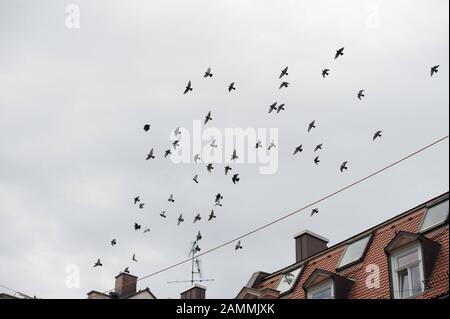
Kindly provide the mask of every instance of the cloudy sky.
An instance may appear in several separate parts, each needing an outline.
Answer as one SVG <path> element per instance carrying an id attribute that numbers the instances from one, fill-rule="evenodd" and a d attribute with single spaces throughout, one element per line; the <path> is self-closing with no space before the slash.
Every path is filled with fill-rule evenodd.
<path id="1" fill-rule="evenodd" d="M 186 258 L 191 240 L 200 229 L 204 237 L 200 246 L 206 250 L 303 206 L 449 133 L 448 57 L 449 53 L 449 2 L 445 0 L 336 0 L 304 1 L 219 0 L 85 1 L 64 1 L 0 0 L 0 284 L 42 298 L 85 298 L 89 290 L 105 291 L 114 287 L 114 276 L 128 265 L 132 273 L 141 277 Z M 318 205 L 321 213 L 311 218 L 308 210 L 243 240 L 244 249 L 236 253 L 232 245 L 202 257 L 204 276 L 216 280 L 208 283 L 208 297 L 233 298 L 256 270 L 274 271 L 295 261 L 293 235 L 307 228 L 330 239 L 332 245 L 448 190 L 449 140 L 368 181 Z M 214 173 L 208 174 L 204 164 L 175 164 L 161 155 L 171 145 L 170 132 L 179 125 L 192 133 L 195 120 L 201 120 L 210 109 L 214 118 L 207 126 L 223 131 L 227 128 L 278 129 L 276 173 L 261 175 L 258 164 L 240 163 L 231 166 L 242 179 L 235 186 L 223 172 L 224 163 L 217 163 Z M 190 265 L 185 265 L 139 282 L 139 288 L 149 287 L 158 298 L 176 298 L 190 284 L 167 284 L 168 281 L 190 279 Z M 217 220 L 207 223 L 206 219 L 218 191 L 224 196 L 224 206 L 216 209 Z M 68 268 L 79 267 L 80 287 L 67 287 Z M 290 88 L 279 90 L 279 71 L 288 65 Z M 286 104 L 286 111 L 268 115 L 268 106 L 275 101 Z M 320 167 L 313 164 L 313 147 L 323 142 Z M 133 230 L 134 221 L 152 229 L 147 235 Z M 146 208 L 138 210 L 131 199 L 140 194 Z M 440 63 L 440 72 L 430 79 L 429 67 Z M 74 8 L 79 8 L 79 29 L 71 19 Z M 345 46 L 345 55 L 334 61 L 335 49 Z M 342 175 L 337 168 L 347 159 L 350 169 Z M 181 94 L 190 79 L 195 90 L 187 95 Z M 146 153 L 153 147 L 157 158 L 145 162 Z M 175 219 L 182 212 L 187 221 L 177 228 Z M 209 65 L 215 75 L 210 79 L 201 78 Z M 372 143 L 372 134 L 383 129 L 383 138 Z M 358 90 L 366 89 L 366 97 L 360 102 L 355 96 Z M 301 143 L 305 150 L 295 158 L 291 153 Z M 307 123 L 316 119 L 316 129 L 307 134 Z M 230 94 L 226 86 L 234 80 L 238 89 Z M 198 213 L 205 217 L 195 226 L 191 218 Z M 103 260 L 103 268 L 91 267 L 98 257 Z M 323 80 L 320 70 L 330 68 L 330 76 Z M 172 192 L 177 200 L 172 204 L 166 200 Z M 152 124 L 149 133 L 142 130 L 144 123 Z M 108 245 L 112 237 L 118 240 L 116 248 Z M 161 210 L 167 210 L 168 219 L 159 218 Z M 199 173 L 200 182 L 197 186 L 191 178 Z M 130 261 L 135 252 L 139 263 Z"/>

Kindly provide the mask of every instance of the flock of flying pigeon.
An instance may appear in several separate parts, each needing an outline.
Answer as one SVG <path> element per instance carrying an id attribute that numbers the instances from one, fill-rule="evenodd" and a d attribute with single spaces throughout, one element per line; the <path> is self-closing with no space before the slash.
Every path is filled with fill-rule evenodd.
<path id="1" fill-rule="evenodd" d="M 283 79 L 278 89 L 288 88 L 290 83 L 284 80 L 289 74 L 289 67 L 284 67 L 279 76 L 279 80 Z M 279 113 L 285 110 L 285 104 L 279 104 L 276 102 L 269 106 L 269 114 L 273 112 Z M 172 154 L 172 149 L 175 150 L 180 146 L 180 139 L 178 138 L 172 144 L 171 148 L 165 150 L 164 155 L 165 158 Z M 192 251 L 195 253 L 201 250 L 197 243 L 203 238 L 199 230 L 193 245 Z M 134 198 L 134 204 L 140 209 L 144 209 L 145 203 L 141 201 L 140 195 Z M 222 206 L 223 197 L 219 192 L 215 197 L 214 206 Z M 182 94 L 187 94 L 193 91 L 192 81 L 189 81 Z M 439 64 L 431 67 L 429 76 L 433 77 L 439 70 Z M 348 170 L 348 161 L 344 161 L 339 168 L 340 172 L 342 173 Z M 356 97 L 361 101 L 365 96 L 365 89 L 357 91 Z M 211 111 L 209 111 L 205 117 L 204 121 L 204 125 L 213 120 Z M 344 46 L 336 51 L 334 58 L 337 59 L 344 54 Z M 150 160 L 155 159 L 154 149 L 152 147 L 145 160 Z M 293 156 L 303 152 L 303 145 L 299 145 L 294 149 Z M 210 66 L 204 74 L 203 78 L 212 78 L 213 74 Z M 374 141 L 382 136 L 382 130 L 377 130 L 371 139 Z M 236 86 L 235 82 L 231 82 L 228 86 L 228 92 L 236 91 Z M 239 174 L 233 174 L 231 179 L 234 185 L 240 180 Z M 177 219 L 177 226 L 179 226 L 185 221 L 183 215 L 184 214 L 180 214 Z M 317 127 L 314 119 L 308 126 L 307 131 L 308 132 Z M 208 221 L 211 221 L 217 217 L 213 208 L 208 217 Z M 325 78 L 330 75 L 330 69 L 322 69 L 322 77 Z M 206 167 L 207 171 L 211 174 L 214 169 L 213 163 L 209 163 Z M 175 138 L 181 136 L 181 131 L 178 126 L 174 131 Z M 200 214 L 194 215 L 193 223 L 199 222 L 202 218 Z M 240 239 L 235 245 L 235 251 L 243 248 Z M 134 231 L 140 231 L 142 227 L 139 223 L 134 223 Z M 100 257 L 95 263 L 93 267 L 99 267 L 103 266 Z M 224 167 L 225 176 L 233 169 L 228 165 Z M 314 152 L 322 150 L 323 144 L 319 144 L 314 147 Z M 319 208 L 313 208 L 310 215 L 313 216 L 319 213 Z M 232 161 L 239 158 L 235 149 L 231 157 Z M 151 125 L 146 123 L 143 128 L 145 132 L 149 132 Z M 168 202 L 174 203 L 175 201 L 173 193 L 168 197 Z M 261 140 L 256 142 L 255 149 L 262 148 Z M 192 179 L 194 183 L 199 184 L 198 173 Z M 166 211 L 162 211 L 159 215 L 163 219 L 167 218 Z M 277 145 L 272 141 L 267 149 L 269 151 Z M 316 165 L 320 164 L 320 159 L 318 155 L 313 160 Z M 194 155 L 194 162 L 197 163 L 200 159 L 200 154 Z M 114 247 L 117 243 L 117 239 L 112 239 L 109 244 Z M 213 148 L 217 147 L 215 139 L 209 144 Z M 131 260 L 137 263 L 136 255 L 133 254 Z M 146 227 L 143 231 L 145 233 L 150 232 L 150 228 Z M 123 272 L 129 274 L 129 267 L 126 267 Z"/>

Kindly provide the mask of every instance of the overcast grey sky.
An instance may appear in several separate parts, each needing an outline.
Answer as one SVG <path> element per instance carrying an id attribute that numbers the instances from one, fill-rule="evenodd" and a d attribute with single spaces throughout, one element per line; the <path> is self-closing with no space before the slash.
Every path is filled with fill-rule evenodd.
<path id="1" fill-rule="evenodd" d="M 186 258 L 190 241 L 200 229 L 205 250 L 311 202 L 449 133 L 449 96 L 448 91 L 449 23 L 448 0 L 364 0 L 275 1 L 247 0 L 98 1 L 0 0 L 0 284 L 43 298 L 85 298 L 88 291 L 113 289 L 115 275 L 128 265 L 136 276 L 143 276 Z M 234 298 L 255 270 L 274 271 L 295 261 L 293 235 L 307 228 L 330 239 L 332 245 L 448 190 L 449 141 L 447 141 L 375 178 L 317 206 L 321 213 L 311 218 L 307 211 L 243 240 L 244 249 L 236 253 L 231 245 L 202 258 L 205 276 L 216 280 L 207 284 L 209 297 Z M 160 155 L 170 145 L 169 134 L 177 125 L 192 130 L 193 120 L 200 120 L 211 109 L 214 120 L 208 125 L 218 128 L 278 128 L 278 173 L 262 176 L 255 164 L 235 164 L 233 170 L 240 173 L 241 180 L 236 186 L 222 173 L 223 165 L 217 165 L 216 172 L 208 175 L 204 165 L 174 164 Z M 167 284 L 167 281 L 189 279 L 189 264 L 139 282 L 139 288 L 149 287 L 158 298 L 177 298 L 187 284 Z M 80 7 L 80 29 L 66 28 L 66 6 L 72 2 Z M 80 266 L 80 288 L 66 288 L 66 266 L 72 264 Z M 224 194 L 224 206 L 216 210 L 218 217 L 213 223 L 204 221 L 217 192 Z M 289 89 L 278 90 L 280 69 L 289 66 Z M 267 115 L 268 105 L 275 101 L 286 103 L 286 110 L 277 115 Z M 313 165 L 313 146 L 324 142 L 320 166 Z M 134 221 L 152 229 L 148 235 L 132 231 Z M 138 194 L 147 205 L 139 211 L 131 201 Z M 193 81 L 194 91 L 186 95 L 181 94 L 188 79 Z M 343 175 L 337 170 L 342 161 L 349 160 L 349 170 Z M 154 146 L 157 158 L 149 163 L 144 156 Z M 200 213 L 205 217 L 200 224 L 192 225 L 193 213 Z M 429 67 L 440 63 L 440 72 L 430 79 Z M 383 138 L 373 144 L 372 135 L 377 130 L 384 130 Z M 345 55 L 334 61 L 335 50 L 345 45 Z M 175 221 L 179 213 L 185 214 L 186 222 L 178 228 Z M 203 73 L 211 65 L 214 78 L 203 80 Z M 359 89 L 366 89 L 366 98 L 360 102 L 355 96 Z M 293 158 L 292 151 L 301 143 L 305 152 Z M 238 89 L 230 95 L 225 88 L 234 80 Z M 307 124 L 315 118 L 318 127 L 308 134 Z M 103 268 L 91 268 L 97 257 L 103 259 Z M 321 69 L 331 68 L 330 77 L 322 80 Z M 191 178 L 198 173 L 202 181 L 195 186 Z M 170 206 L 166 198 L 173 192 L 176 202 Z M 163 221 L 158 214 L 166 208 L 168 219 Z M 108 241 L 117 237 L 118 245 L 112 249 Z M 152 125 L 150 132 L 141 130 L 146 122 Z M 139 263 L 130 261 L 135 252 Z"/>

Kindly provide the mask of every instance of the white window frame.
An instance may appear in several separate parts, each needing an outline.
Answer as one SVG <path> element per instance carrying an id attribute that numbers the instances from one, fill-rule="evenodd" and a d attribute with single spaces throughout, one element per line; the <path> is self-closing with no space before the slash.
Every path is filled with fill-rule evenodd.
<path id="1" fill-rule="evenodd" d="M 392 278 L 394 298 L 397 299 L 408 299 L 413 298 L 423 293 L 424 289 L 424 279 L 423 260 L 422 247 L 419 243 L 415 243 L 404 247 L 403 247 L 391 253 L 391 276 Z M 405 298 L 402 297 L 402 293 L 400 289 L 399 277 L 398 273 L 403 270 L 408 269 L 409 290 L 412 286 L 412 284 L 409 269 L 415 266 L 419 266 L 419 276 L 421 288 L 420 292 L 412 295 L 412 290 L 410 290 L 411 295 Z M 418 260 L 401 267 L 398 267 L 398 259 L 411 253 L 417 251 Z"/>
<path id="2" fill-rule="evenodd" d="M 334 287 L 334 283 L 332 279 L 329 279 L 322 283 L 320 283 L 318 284 L 309 288 L 307 288 L 307 295 L 308 299 L 314 299 L 314 295 L 328 289 L 329 287 L 331 290 L 331 295 L 329 299 L 334 299 L 335 297 Z"/>
<path id="3" fill-rule="evenodd" d="M 431 209 L 434 207 L 449 201 L 449 199 L 442 201 L 428 207 L 424 215 L 423 216 L 419 229 L 420 233 L 423 233 L 436 227 L 442 225 L 446 223 L 449 217 L 449 212 L 447 213 L 447 217 L 444 219 L 429 226 L 425 228 L 423 228 L 423 224 L 424 224 L 430 209 Z"/>

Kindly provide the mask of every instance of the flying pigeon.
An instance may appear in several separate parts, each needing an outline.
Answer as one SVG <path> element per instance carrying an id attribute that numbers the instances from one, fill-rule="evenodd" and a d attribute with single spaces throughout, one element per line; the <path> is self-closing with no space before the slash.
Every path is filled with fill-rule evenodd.
<path id="1" fill-rule="evenodd" d="M 197 214 L 194 218 L 194 219 L 193 223 L 197 223 L 196 222 L 201 220 L 201 218 L 200 214 Z"/>
<path id="2" fill-rule="evenodd" d="M 193 179 L 195 183 L 199 183 L 198 180 L 198 175 L 195 175 Z"/>
<path id="3" fill-rule="evenodd" d="M 197 163 L 197 161 L 201 160 L 200 159 L 200 155 L 198 154 L 197 153 L 194 157 L 194 162 Z"/>
<path id="4" fill-rule="evenodd" d="M 145 204 L 146 203 L 140 203 L 139 206 L 140 209 L 143 209 Z"/>
<path id="5" fill-rule="evenodd" d="M 191 85 L 191 81 L 189 81 L 187 85 L 183 94 L 185 94 L 193 90 L 192 86 Z"/>
<path id="6" fill-rule="evenodd" d="M 231 161 L 238 159 L 237 153 L 236 152 L 236 148 L 233 152 L 232 156 L 231 157 Z"/>
<path id="7" fill-rule="evenodd" d="M 144 230 L 144 234 L 150 232 L 151 231 L 150 228 L 145 228 Z"/>
<path id="8" fill-rule="evenodd" d="M 314 208 L 311 212 L 311 217 L 314 215 L 319 213 L 319 210 L 316 208 Z"/>
<path id="9" fill-rule="evenodd" d="M 285 108 L 285 104 L 280 104 L 277 109 L 277 113 L 279 113 L 283 110 L 284 112 Z"/>
<path id="10" fill-rule="evenodd" d="M 439 70 L 437 69 L 441 66 L 437 65 L 434 65 L 436 66 L 431 67 L 431 72 L 430 70 L 431 78 L 436 72 L 437 74 Z"/>
<path id="11" fill-rule="evenodd" d="M 378 138 L 382 136 L 382 131 L 378 131 L 374 134 L 373 138 L 373 142 L 374 141 Z"/>
<path id="12" fill-rule="evenodd" d="M 341 48 L 336 51 L 335 58 L 336 60 L 339 56 L 343 56 L 344 54 L 344 47 Z"/>
<path id="13" fill-rule="evenodd" d="M 233 83 L 230 83 L 228 87 L 228 91 L 230 92 L 237 89 L 235 87 L 235 82 L 231 82 Z"/>
<path id="14" fill-rule="evenodd" d="M 274 142 L 275 141 L 272 141 L 268 148 L 268 152 L 269 151 L 273 148 L 276 148 L 276 146 Z"/>
<path id="15" fill-rule="evenodd" d="M 183 216 L 184 215 L 180 214 L 177 221 L 177 226 L 178 226 L 183 222 L 184 222 Z"/>
<path id="16" fill-rule="evenodd" d="M 366 90 L 360 90 L 357 95 L 358 99 L 361 100 L 362 100 L 362 97 L 365 97 L 364 91 Z"/>
<path id="17" fill-rule="evenodd" d="M 132 261 L 138 262 L 138 260 L 136 258 L 135 254 L 133 254 L 132 259 Z"/>
<path id="18" fill-rule="evenodd" d="M 212 77 L 214 75 L 211 73 L 211 69 L 209 66 L 208 68 L 204 75 L 204 78 Z"/>
<path id="19" fill-rule="evenodd" d="M 174 202 L 175 202 L 173 195 L 174 194 L 171 194 L 168 199 L 168 201 L 173 203 Z"/>
<path id="20" fill-rule="evenodd" d="M 315 125 L 315 120 L 313 120 L 308 126 L 308 132 L 310 132 L 313 128 L 317 127 Z"/>
<path id="21" fill-rule="evenodd" d="M 231 170 L 233 169 L 229 166 L 226 166 L 225 169 L 225 175 L 227 175 L 230 170 Z"/>
<path id="22" fill-rule="evenodd" d="M 168 158 L 166 157 L 172 154 L 172 151 L 169 149 L 165 151 L 165 158 Z"/>
<path id="23" fill-rule="evenodd" d="M 329 73 L 330 69 L 324 69 L 323 71 L 322 69 L 322 74 L 323 78 L 324 78 L 329 75 Z"/>
<path id="24" fill-rule="evenodd" d="M 316 156 L 314 160 L 314 163 L 317 165 L 320 163 L 319 156 Z"/>
<path id="25" fill-rule="evenodd" d="M 135 231 L 140 230 L 141 229 L 141 225 L 140 225 L 137 223 L 135 223 L 134 226 Z"/>
<path id="26" fill-rule="evenodd" d="M 207 166 L 207 171 L 210 173 L 212 173 L 212 171 L 214 168 L 212 163 L 209 163 Z"/>
<path id="27" fill-rule="evenodd" d="M 147 131 L 146 132 L 150 130 L 150 125 L 149 124 L 145 124 L 143 129 L 145 130 L 143 131 Z"/>
<path id="28" fill-rule="evenodd" d="M 117 243 L 116 239 L 112 239 L 111 242 L 111 246 L 115 246 Z"/>
<path id="29" fill-rule="evenodd" d="M 164 211 L 160 213 L 160 216 L 164 218 L 166 218 L 166 214 L 165 216 L 166 212 L 167 211 Z"/>
<path id="30" fill-rule="evenodd" d="M 277 106 L 277 102 L 274 103 L 269 106 L 269 112 L 267 113 L 271 113 L 272 111 L 276 111 L 277 109 L 276 104 Z"/>
<path id="31" fill-rule="evenodd" d="M 261 148 L 262 148 L 262 144 L 261 141 L 258 140 L 255 146 L 256 149 Z"/>
<path id="32" fill-rule="evenodd" d="M 282 89 L 283 87 L 288 88 L 289 84 L 290 83 L 285 81 L 280 84 L 279 89 Z"/>
<path id="33" fill-rule="evenodd" d="M 202 236 L 200 231 L 199 231 L 196 237 L 196 240 L 197 242 L 202 239 Z"/>
<path id="34" fill-rule="evenodd" d="M 323 144 L 320 144 L 316 145 L 316 146 L 314 150 L 314 152 L 319 151 L 317 150 L 322 150 L 322 148 Z"/>
<path id="35" fill-rule="evenodd" d="M 195 245 L 194 249 L 193 247 L 193 252 L 196 253 L 201 251 L 201 247 L 200 249 L 199 245 Z"/>
<path id="36" fill-rule="evenodd" d="M 216 215 L 214 214 L 214 210 L 212 210 L 208 218 L 208 221 L 210 221 L 215 218 L 216 218 Z"/>
<path id="37" fill-rule="evenodd" d="M 297 155 L 295 154 L 299 153 L 303 151 L 302 145 L 299 145 L 294 151 L 293 155 Z"/>
<path id="38" fill-rule="evenodd" d="M 123 271 L 123 273 L 130 273 L 129 268 L 130 267 L 126 267 Z"/>
<path id="39" fill-rule="evenodd" d="M 98 259 L 95 263 L 93 267 L 95 268 L 96 267 L 100 267 L 104 265 L 102 264 L 100 259 Z"/>
<path id="40" fill-rule="evenodd" d="M 218 147 L 216 143 L 216 139 L 213 139 L 210 144 L 210 147 L 215 148 L 217 148 Z"/>
<path id="41" fill-rule="evenodd" d="M 208 121 L 212 120 L 211 113 L 211 111 L 209 111 L 205 118 L 204 123 L 206 125 Z"/>
<path id="42" fill-rule="evenodd" d="M 177 127 L 174 131 L 174 135 L 177 136 L 181 135 L 180 127 Z"/>
<path id="43" fill-rule="evenodd" d="M 221 202 L 221 200 L 215 202 L 215 206 L 219 206 L 222 207 L 223 206 Z"/>
<path id="44" fill-rule="evenodd" d="M 153 159 L 155 158 L 154 154 L 152 153 L 154 153 L 153 148 L 152 148 L 147 156 L 146 160 Z"/>
<path id="45" fill-rule="evenodd" d="M 348 162 L 346 161 L 342 163 L 340 167 L 340 171 L 343 172 L 343 171 L 348 169 L 347 164 Z"/>
<path id="46" fill-rule="evenodd" d="M 237 184 L 235 183 L 240 181 L 239 174 L 235 174 L 232 176 L 232 180 L 233 184 Z"/>
<path id="47" fill-rule="evenodd" d="M 136 203 L 140 202 L 140 197 L 138 196 L 134 198 L 134 204 L 138 204 Z"/>
<path id="48" fill-rule="evenodd" d="M 223 197 L 219 192 L 217 195 L 216 193 L 215 200 L 216 203 L 223 199 Z"/>
<path id="49" fill-rule="evenodd" d="M 176 149 L 179 145 L 180 140 L 175 140 L 172 144 L 172 145 L 174 149 L 175 151 Z"/>
<path id="50" fill-rule="evenodd" d="M 285 67 L 281 72 L 279 78 L 280 79 L 284 76 L 288 76 L 288 67 Z"/>
<path id="51" fill-rule="evenodd" d="M 240 239 L 236 244 L 235 246 L 235 250 L 238 250 L 243 248 L 241 244 L 241 243 Z"/>

